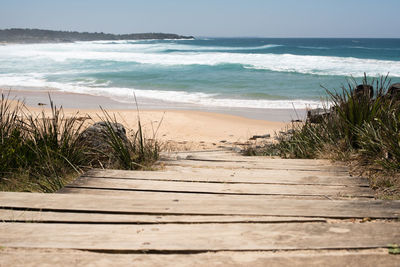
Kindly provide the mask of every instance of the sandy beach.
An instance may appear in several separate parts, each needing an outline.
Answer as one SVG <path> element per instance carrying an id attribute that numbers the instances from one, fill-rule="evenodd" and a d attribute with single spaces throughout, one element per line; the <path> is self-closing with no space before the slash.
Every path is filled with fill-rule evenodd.
<path id="1" fill-rule="evenodd" d="M 146 134 L 147 138 L 156 138 L 162 142 L 165 150 L 197 150 L 239 146 L 249 140 L 252 136 L 269 134 L 273 137 L 274 133 L 285 128 L 293 115 L 291 110 L 264 110 L 265 117 L 272 120 L 264 120 L 235 115 L 240 114 L 240 110 L 213 110 L 209 111 L 199 110 L 175 110 L 168 106 L 155 109 L 148 105 L 144 105 L 139 101 L 139 115 Z M 118 102 L 106 97 L 94 96 L 83 94 L 77 94 L 52 91 L 50 95 L 57 106 L 63 106 L 67 115 L 79 114 L 79 116 L 91 118 L 91 122 L 100 120 L 103 115 L 99 107 L 103 107 L 111 114 L 115 115 L 118 121 L 125 125 L 128 129 L 137 129 L 138 113 L 134 104 L 127 104 Z M 36 91 L 20 90 L 8 91 L 4 89 L 3 94 L 9 94 L 10 98 L 24 101 L 32 112 L 49 112 L 49 99 L 47 90 Z M 255 118 L 260 115 L 258 110 L 253 111 L 248 109 L 242 112 L 247 116 L 251 114 Z"/>

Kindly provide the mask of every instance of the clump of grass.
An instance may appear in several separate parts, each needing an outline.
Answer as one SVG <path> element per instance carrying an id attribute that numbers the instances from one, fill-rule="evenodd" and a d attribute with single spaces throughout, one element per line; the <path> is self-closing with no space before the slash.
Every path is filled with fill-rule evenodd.
<path id="1" fill-rule="evenodd" d="M 78 116 L 74 115 L 69 117 L 65 116 L 62 107 L 58 108 L 50 99 L 50 107 L 51 113 L 49 117 L 43 112 L 36 116 L 30 114 L 26 115 L 23 122 L 25 126 L 25 143 L 29 156 L 24 163 L 31 166 L 30 176 L 35 177 L 53 177 L 47 181 L 44 191 L 53 191 L 57 190 L 63 186 L 63 178 L 74 172 L 78 174 L 82 172 L 81 168 L 88 161 L 85 149 L 80 138 L 85 120 L 78 120 Z M 32 161 L 36 163 L 32 165 Z"/>
<path id="2" fill-rule="evenodd" d="M 22 130 L 23 126 L 19 118 L 19 114 L 23 106 L 23 104 L 19 102 L 14 103 L 8 99 L 8 97 L 3 94 L 1 95 L 0 112 L 0 172 L 8 172 L 14 169 L 19 167 L 19 163 L 20 161 L 18 155 L 21 148 Z"/>
<path id="3" fill-rule="evenodd" d="M 357 90 L 357 80 L 351 79 L 340 91 L 332 90 L 327 90 L 330 109 L 326 108 L 326 112 L 329 112 L 329 116 L 323 116 L 320 123 L 312 123 L 308 120 L 302 124 L 292 126 L 291 134 L 287 135 L 278 134 L 276 143 L 268 145 L 256 153 L 268 155 L 272 153 L 285 158 L 327 158 L 351 161 L 356 160 L 363 169 L 381 170 L 378 172 L 374 171 L 374 179 L 381 174 L 383 183 L 377 182 L 378 187 L 393 186 L 398 188 L 392 192 L 400 193 L 400 182 L 393 173 L 399 173 L 400 169 L 400 101 L 389 97 L 387 93 L 390 82 L 387 75 L 376 79 L 369 80 L 365 75 L 361 85 L 368 90 Z M 389 175 L 397 179 L 385 179 Z M 376 91 L 371 91 L 373 87 Z"/>
<path id="4" fill-rule="evenodd" d="M 359 147 L 360 147 L 359 152 L 363 157 L 367 163 L 375 163 L 380 165 L 386 169 L 395 170 L 400 170 L 400 108 L 394 108 L 384 113 L 379 117 L 370 122 L 367 122 L 355 130 L 358 137 Z"/>
<path id="5" fill-rule="evenodd" d="M 387 146 L 391 146 L 391 150 L 397 151 L 398 144 L 396 145 L 398 138 L 396 130 L 398 117 L 397 118 L 398 109 L 396 105 L 385 95 L 390 82 L 386 76 L 379 79 L 370 81 L 364 76 L 363 85 L 367 88 L 374 86 L 376 87 L 374 98 L 369 94 L 357 93 L 356 88 L 357 83 L 354 79 L 345 86 L 342 87 L 341 92 L 327 90 L 331 104 L 331 108 L 326 110 L 331 114 L 323 117 L 321 123 L 312 123 L 308 121 L 301 125 L 295 126 L 289 138 L 284 138 L 278 137 L 278 143 L 280 155 L 284 157 L 305 158 L 314 158 L 319 157 L 326 152 L 326 148 L 336 147 L 336 152 L 342 154 L 355 153 L 359 153 L 376 157 L 378 152 L 388 150 L 383 145 L 385 141 Z M 386 122 L 392 123 L 386 126 Z M 383 134 L 387 137 L 383 140 Z M 395 162 L 398 158 L 392 158 Z"/>
<path id="6" fill-rule="evenodd" d="M 37 114 L 31 113 L 22 102 L 10 100 L 7 95 L 2 95 L 0 105 L 0 190 L 53 192 L 58 190 L 70 181 L 81 174 L 85 169 L 93 167 L 93 158 L 103 158 L 101 152 L 87 146 L 83 137 L 83 133 L 87 125 L 87 118 L 83 118 L 77 115 L 66 116 L 62 108 L 56 107 L 50 98 L 50 114 L 48 115 L 44 112 Z M 116 120 L 104 110 L 107 133 L 105 137 L 105 142 L 109 143 L 112 149 L 107 157 L 108 161 L 113 160 L 111 167 L 123 169 L 148 169 L 159 158 L 160 146 L 155 139 L 148 140 L 144 137 L 142 127 L 139 120 L 138 129 L 131 138 L 124 138 L 116 134 L 112 126 Z M 100 165 L 106 165 L 106 162 L 100 162 Z"/>
<path id="7" fill-rule="evenodd" d="M 64 185 L 64 178 L 70 176 L 75 172 L 77 176 L 81 171 L 80 166 L 82 166 L 86 160 L 84 147 L 79 144 L 79 136 L 84 122 L 77 120 L 77 116 L 67 117 L 64 114 L 62 109 L 55 106 L 50 99 L 51 113 L 49 117 L 43 112 L 37 115 L 30 113 L 22 102 L 9 100 L 6 96 L 2 95 L 0 106 L 0 129 L 1 135 L 0 148 L 0 171 L 2 187 L 10 187 L 6 183 L 14 184 L 16 189 L 24 180 L 25 187 L 23 190 L 32 190 L 46 192 L 52 192 L 57 190 Z"/>
<path id="8" fill-rule="evenodd" d="M 112 149 L 111 157 L 115 159 L 114 163 L 115 163 L 114 167 L 129 170 L 144 169 L 148 169 L 159 159 L 160 145 L 155 138 L 149 139 L 145 138 L 139 114 L 138 116 L 138 126 L 137 131 L 130 130 L 128 137 L 122 136 L 113 128 L 118 124 L 116 117 L 111 115 L 106 110 L 102 109 L 104 120 L 106 124 L 106 141 Z"/>

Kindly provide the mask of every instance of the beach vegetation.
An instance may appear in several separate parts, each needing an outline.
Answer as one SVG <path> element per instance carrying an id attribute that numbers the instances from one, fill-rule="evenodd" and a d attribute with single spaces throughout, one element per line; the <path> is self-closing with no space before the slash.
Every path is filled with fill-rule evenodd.
<path id="1" fill-rule="evenodd" d="M 32 112 L 20 101 L 13 99 L 9 99 L 8 95 L 2 94 L 0 105 L 0 190 L 7 191 L 26 191 L 55 192 L 89 168 L 107 166 L 119 169 L 150 169 L 152 164 L 159 158 L 160 144 L 154 139 L 148 139 L 144 136 L 142 127 L 139 119 L 138 130 L 129 130 L 132 134 L 123 143 L 110 126 L 104 140 L 111 145 L 112 149 L 108 154 L 87 146 L 83 134 L 90 124 L 91 118 L 78 116 L 80 114 L 66 115 L 62 107 L 57 107 L 50 98 L 50 112 L 43 111 L 39 113 Z M 102 118 L 109 127 L 116 119 L 102 109 L 104 116 Z M 92 158 L 101 159 L 95 162 Z M 111 160 L 113 164 L 107 165 Z"/>
<path id="2" fill-rule="evenodd" d="M 105 136 L 105 140 L 111 148 L 111 152 L 109 155 L 110 159 L 114 159 L 114 168 L 129 170 L 144 169 L 151 169 L 151 167 L 158 159 L 160 155 L 160 144 L 155 137 L 155 133 L 152 138 L 147 139 L 144 134 L 140 117 L 138 114 L 137 125 L 137 131 L 129 130 L 127 137 L 118 133 L 115 129 L 115 127 L 118 123 L 117 116 L 113 115 L 101 108 L 102 112 L 102 116 L 100 116 L 100 120 L 105 122 L 106 127 Z"/>
<path id="3" fill-rule="evenodd" d="M 326 101 L 325 114 L 318 123 L 308 121 L 291 125 L 290 132 L 286 131 L 277 134 L 276 141 L 265 145 L 260 149 L 249 148 L 244 152 L 249 155 L 258 155 L 279 156 L 285 158 L 304 158 L 308 159 L 319 158 L 326 158 L 348 162 L 356 174 L 369 177 L 373 188 L 377 189 L 378 194 L 382 192 L 381 197 L 400 197 L 400 100 L 387 92 L 391 83 L 387 76 L 383 76 L 378 79 L 370 79 L 365 75 L 360 85 L 354 78 L 349 79 L 346 85 L 342 86 L 340 90 L 330 90 L 326 89 L 328 97 Z"/>

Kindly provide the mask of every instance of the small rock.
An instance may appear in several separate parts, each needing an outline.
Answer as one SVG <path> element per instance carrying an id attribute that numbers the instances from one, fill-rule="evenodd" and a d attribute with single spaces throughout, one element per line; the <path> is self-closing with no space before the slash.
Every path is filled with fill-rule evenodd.
<path id="1" fill-rule="evenodd" d="M 113 149 L 109 142 L 110 134 L 109 132 L 110 128 L 114 131 L 117 136 L 121 139 L 123 143 L 128 144 L 128 138 L 127 140 L 126 130 L 122 124 L 118 123 L 110 123 L 103 121 L 95 123 L 83 131 L 80 137 L 80 142 L 92 151 L 94 151 L 94 161 L 95 165 L 97 161 L 100 161 L 103 167 L 107 167 L 112 160 L 110 160 L 113 156 Z"/>
<path id="2" fill-rule="evenodd" d="M 272 137 L 270 135 L 270 134 L 267 134 L 263 135 L 255 135 L 248 140 L 265 139 Z"/>
<path id="3" fill-rule="evenodd" d="M 294 134 L 295 130 L 294 129 L 290 129 L 286 131 L 286 134 Z"/>
<path id="4" fill-rule="evenodd" d="M 362 84 L 357 86 L 353 93 L 355 97 L 366 97 L 373 98 L 374 94 L 374 91 L 373 86 L 369 85 L 366 85 Z"/>
<path id="5" fill-rule="evenodd" d="M 233 147 L 232 150 L 233 151 L 239 153 L 242 151 L 241 149 L 237 147 Z"/>
<path id="6" fill-rule="evenodd" d="M 391 99 L 396 101 L 400 101 L 400 83 L 395 83 L 390 86 L 387 92 L 387 96 Z"/>

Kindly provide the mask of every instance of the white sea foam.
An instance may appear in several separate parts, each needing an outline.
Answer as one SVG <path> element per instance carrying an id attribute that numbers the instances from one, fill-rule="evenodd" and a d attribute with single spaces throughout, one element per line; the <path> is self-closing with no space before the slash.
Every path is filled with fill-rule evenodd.
<path id="1" fill-rule="evenodd" d="M 155 90 L 143 90 L 130 88 L 116 87 L 107 87 L 95 86 L 97 87 L 88 86 L 91 82 L 66 83 L 50 82 L 38 75 L 14 75 L 12 76 L 0 75 L 0 87 L 35 87 L 43 89 L 55 90 L 73 93 L 82 93 L 100 96 L 105 96 L 117 101 L 124 103 L 133 103 L 134 99 L 134 94 L 139 98 L 151 99 L 156 100 L 161 104 L 176 103 L 189 104 L 194 106 L 238 108 L 284 109 L 293 109 L 293 107 L 300 109 L 321 107 L 322 103 L 318 101 L 296 99 L 294 100 L 266 100 L 238 99 L 222 98 L 217 94 L 210 94 L 199 92 L 169 91 Z"/>
<path id="2" fill-rule="evenodd" d="M 314 46 L 298 46 L 298 48 L 311 49 L 323 50 L 327 50 L 332 49 L 328 47 L 316 46 L 318 47 Z"/>
<path id="3" fill-rule="evenodd" d="M 270 44 L 259 46 L 237 47 L 233 46 L 205 46 L 172 42 L 162 43 L 151 43 L 140 41 L 133 41 L 125 40 L 119 41 L 104 41 L 82 42 L 69 43 L 47 44 L 25 44 L 11 45 L 0 47 L 0 53 L 4 51 L 13 55 L 25 50 L 25 56 L 28 50 L 33 54 L 41 55 L 50 52 L 54 53 L 57 52 L 63 52 L 61 53 L 69 52 L 73 53 L 78 52 L 110 52 L 153 53 L 160 53 L 171 50 L 178 51 L 223 51 L 260 50 L 273 48 L 282 46 L 283 45 Z"/>
<path id="4" fill-rule="evenodd" d="M 189 45 L 175 45 L 169 44 L 170 45 L 166 46 L 169 50 L 190 51 L 236 51 L 247 50 L 245 51 L 259 50 L 268 49 L 277 47 L 281 47 L 283 45 L 271 44 L 259 46 L 239 47 L 229 46 L 231 47 L 223 46 L 209 46 Z"/>
<path id="5" fill-rule="evenodd" d="M 0 46 L 0 85 L 4 86 L 43 87 L 54 88 L 62 91 L 106 96 L 122 102 L 127 101 L 132 103 L 133 90 L 138 97 L 155 99 L 160 102 L 171 100 L 175 102 L 204 106 L 256 108 L 276 108 L 292 109 L 294 104 L 295 108 L 316 107 L 321 105 L 320 101 L 304 100 L 277 100 L 233 99 L 216 94 L 210 94 L 198 92 L 186 92 L 174 90 L 167 91 L 157 90 L 146 90 L 118 87 L 110 87 L 110 81 L 101 81 L 88 77 L 73 83 L 50 82 L 46 77 L 50 75 L 69 76 L 103 72 L 119 72 L 119 66 L 114 62 L 132 62 L 160 66 L 199 65 L 214 66 L 225 64 L 241 65 L 245 68 L 249 69 L 321 75 L 337 75 L 361 77 L 366 71 L 369 75 L 384 74 L 390 72 L 391 77 L 400 77 L 400 61 L 394 61 L 345 57 L 310 56 L 286 54 L 244 53 L 234 53 L 229 50 L 250 50 L 267 49 L 275 46 L 270 44 L 262 46 L 246 47 L 212 47 L 196 46 L 190 43 L 156 43 L 136 41 L 100 41 L 63 44 L 40 44 Z M 112 68 L 98 64 L 96 60 L 108 61 L 102 64 L 111 64 Z M 176 50 L 180 52 L 163 53 L 167 50 Z M 86 60 L 94 60 L 96 64 L 83 62 Z M 38 70 L 38 66 L 45 66 Z M 42 73 L 33 71 L 44 71 Z"/>
<path id="6" fill-rule="evenodd" d="M 381 50 L 396 51 L 400 50 L 400 48 L 389 48 L 385 47 L 387 48 L 382 47 L 376 48 L 378 47 L 372 47 L 356 46 L 340 46 L 343 48 L 353 49 L 357 49 L 374 50 Z"/>
<path id="7" fill-rule="evenodd" d="M 182 65 L 204 65 L 213 66 L 221 64 L 240 64 L 249 69 L 253 69 L 266 70 L 280 72 L 295 72 L 303 74 L 324 75 L 333 75 L 362 77 L 365 72 L 371 75 L 385 74 L 389 72 L 392 77 L 400 77 L 400 61 L 352 58 L 353 57 L 310 56 L 287 54 L 273 54 L 214 52 L 188 52 L 160 53 L 160 51 L 171 48 L 192 50 L 194 46 L 190 45 L 157 43 L 159 44 L 146 44 L 140 43 L 132 45 L 128 44 L 120 44 L 113 46 L 94 43 L 74 44 L 48 44 L 28 45 L 13 45 L 0 47 L 0 60 L 13 60 L 17 59 L 28 62 L 38 60 L 48 60 L 62 62 L 68 60 L 96 60 L 126 62 L 134 62 L 144 64 L 151 64 L 167 66 Z M 207 48 L 202 47 L 201 49 L 215 49 L 209 47 Z"/>

